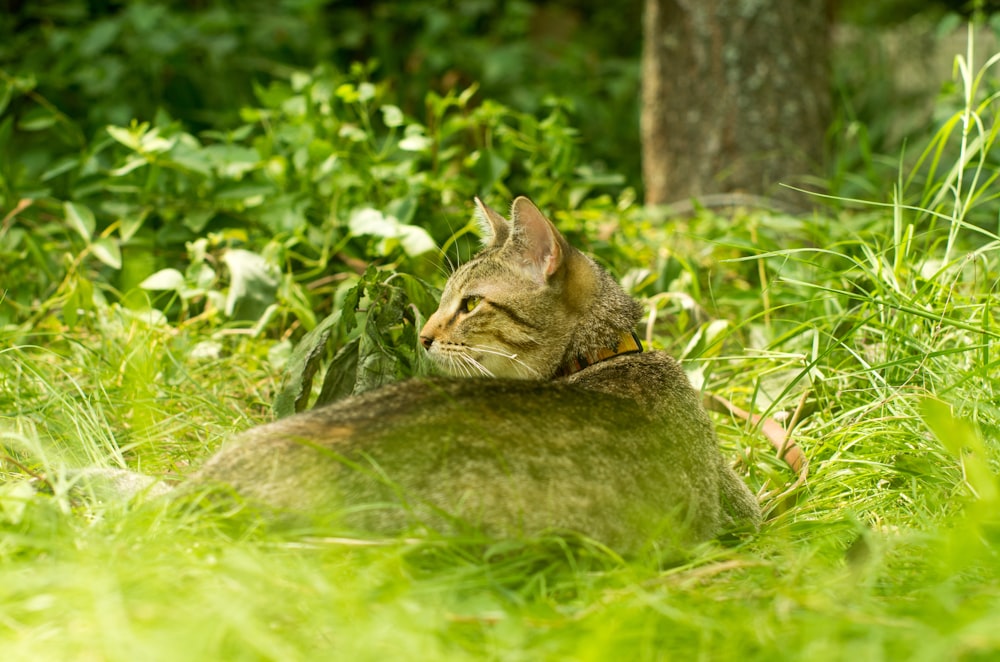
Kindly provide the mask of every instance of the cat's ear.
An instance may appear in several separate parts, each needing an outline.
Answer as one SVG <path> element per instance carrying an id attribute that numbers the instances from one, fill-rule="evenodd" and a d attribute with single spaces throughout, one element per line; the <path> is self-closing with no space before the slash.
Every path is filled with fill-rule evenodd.
<path id="1" fill-rule="evenodd" d="M 512 206 L 511 219 L 514 235 L 524 263 L 543 284 L 561 267 L 565 254 L 565 241 L 555 227 L 528 198 L 522 196 L 515 199 Z"/>
<path id="2" fill-rule="evenodd" d="M 483 247 L 488 248 L 498 248 L 505 243 L 510 233 L 510 224 L 503 216 L 485 204 L 479 198 L 475 196 L 476 212 L 476 217 L 483 239 Z"/>

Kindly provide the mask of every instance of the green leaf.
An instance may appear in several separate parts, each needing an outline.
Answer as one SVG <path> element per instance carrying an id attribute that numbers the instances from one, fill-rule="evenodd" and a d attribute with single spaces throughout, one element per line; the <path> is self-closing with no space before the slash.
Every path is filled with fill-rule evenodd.
<path id="1" fill-rule="evenodd" d="M 352 103 L 356 101 L 360 98 L 356 89 L 354 86 L 348 83 L 344 83 L 337 87 L 335 91 L 335 95 L 347 103 Z"/>
<path id="2" fill-rule="evenodd" d="M 225 314 L 234 319 L 257 320 L 268 306 L 275 302 L 280 278 L 277 269 L 259 254 L 242 249 L 230 249 L 222 257 L 230 272 L 230 284 L 225 305 Z"/>
<path id="3" fill-rule="evenodd" d="M 369 266 L 360 282 L 349 290 L 345 296 L 342 310 L 347 314 L 344 321 L 344 329 L 345 333 L 350 333 L 355 327 L 357 323 L 357 311 L 367 283 L 370 279 L 377 276 L 378 272 L 373 266 Z"/>
<path id="4" fill-rule="evenodd" d="M 93 213 L 86 205 L 66 201 L 64 204 L 64 210 L 65 218 L 69 226 L 79 234 L 85 241 L 90 242 L 96 228 L 96 221 Z"/>
<path id="5" fill-rule="evenodd" d="M 385 215 L 380 211 L 369 208 L 364 208 L 353 213 L 348 224 L 351 233 L 357 235 L 367 235 L 398 240 L 408 256 L 417 256 L 437 248 L 436 244 L 426 230 L 417 226 L 401 224 L 395 217 Z"/>
<path id="6" fill-rule="evenodd" d="M 387 127 L 392 128 L 402 126 L 404 122 L 404 117 L 402 111 L 398 106 L 388 104 L 381 107 L 381 111 L 383 116 L 383 122 Z"/>
<path id="7" fill-rule="evenodd" d="M 92 253 L 104 264 L 115 269 L 121 269 L 122 263 L 122 257 L 119 243 L 117 239 L 109 237 L 101 237 L 94 241 L 91 247 Z"/>
<path id="8" fill-rule="evenodd" d="M 366 102 L 374 98 L 376 93 L 376 87 L 371 83 L 367 82 L 363 82 L 357 86 L 357 92 L 359 100 L 363 102 Z"/>
<path id="9" fill-rule="evenodd" d="M 492 150 L 484 150 L 480 152 L 473 168 L 475 174 L 480 185 L 480 190 L 484 192 L 490 191 L 499 180 L 506 176 L 510 166 L 509 162 Z"/>
<path id="10" fill-rule="evenodd" d="M 79 159 L 75 157 L 64 157 L 51 166 L 41 175 L 40 180 L 44 182 L 52 179 L 72 170 L 80 165 Z"/>
<path id="11" fill-rule="evenodd" d="M 363 208 L 352 213 L 348 223 L 349 231 L 355 235 L 371 235 L 379 237 L 395 237 L 397 233 L 398 223 L 394 218 L 385 216 L 382 212 L 371 208 Z"/>
<path id="12" fill-rule="evenodd" d="M 423 152 L 429 150 L 433 143 L 431 139 L 424 135 L 414 134 L 403 138 L 398 144 L 399 148 L 405 151 L 416 152 Z"/>
<path id="13" fill-rule="evenodd" d="M 396 373 L 397 361 L 382 340 L 382 335 L 375 324 L 366 325 L 365 332 L 361 335 L 358 354 L 357 375 L 353 393 L 358 394 L 371 390 L 392 382 L 396 380 Z"/>
<path id="14" fill-rule="evenodd" d="M 412 257 L 420 255 L 434 250 L 438 247 L 427 231 L 418 226 L 400 224 L 398 231 L 398 238 L 406 254 Z"/>
<path id="15" fill-rule="evenodd" d="M 139 168 L 148 164 L 146 158 L 140 155 L 130 155 L 126 161 L 125 164 L 117 168 L 112 169 L 108 171 L 111 176 L 116 177 L 121 177 Z"/>
<path id="16" fill-rule="evenodd" d="M 143 280 L 138 286 L 143 289 L 160 291 L 165 290 L 181 291 L 185 286 L 185 278 L 177 269 L 167 268 L 156 272 Z"/>
<path id="17" fill-rule="evenodd" d="M 320 322 L 313 330 L 306 334 L 293 350 L 286 364 L 282 386 L 274 401 L 273 410 L 278 418 L 293 414 L 306 408 L 314 376 L 319 367 L 332 333 L 340 323 L 342 312 L 336 311 Z"/>
<path id="18" fill-rule="evenodd" d="M 149 213 L 148 209 L 143 209 L 137 212 L 128 212 L 120 218 L 119 234 L 122 240 L 126 242 L 130 240 L 143 225 Z"/>
<path id="19" fill-rule="evenodd" d="M 51 111 L 41 108 L 28 111 L 18 122 L 18 128 L 23 131 L 39 131 L 50 128 L 57 123 L 58 119 Z"/>
<path id="20" fill-rule="evenodd" d="M 358 374 L 360 338 L 354 338 L 340 348 L 328 367 L 320 393 L 314 405 L 319 406 L 331 403 L 354 393 Z"/>
<path id="21" fill-rule="evenodd" d="M 127 128 L 109 125 L 105 127 L 107 132 L 118 142 L 134 151 L 140 151 L 141 143 L 141 136 L 145 129 L 145 125 L 140 126 L 137 130 L 131 130 Z"/>
<path id="22" fill-rule="evenodd" d="M 218 144 L 204 148 L 201 153 L 221 177 L 239 180 L 246 174 L 258 168 L 261 163 L 261 156 L 256 150 L 238 145 Z"/>
<path id="23" fill-rule="evenodd" d="M 409 274 L 401 273 L 396 273 L 393 277 L 392 283 L 402 289 L 409 303 L 414 304 L 423 317 L 431 315 L 437 308 L 440 297 L 440 291 L 418 278 Z M 422 319 L 417 319 L 417 326 L 422 326 Z"/>
<path id="24" fill-rule="evenodd" d="M 191 211 L 184 215 L 183 222 L 184 226 L 197 234 L 201 233 L 209 222 L 215 215 L 215 210 L 211 209 L 197 209 Z"/>

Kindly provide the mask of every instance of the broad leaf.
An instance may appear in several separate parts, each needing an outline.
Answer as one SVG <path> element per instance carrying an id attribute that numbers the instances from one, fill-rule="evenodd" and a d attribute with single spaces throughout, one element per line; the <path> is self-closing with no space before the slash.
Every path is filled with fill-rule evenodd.
<path id="1" fill-rule="evenodd" d="M 230 272 L 230 283 L 225 305 L 225 314 L 233 319 L 256 320 L 261 316 L 268 306 L 274 303 L 280 279 L 276 267 L 268 263 L 261 255 L 242 249 L 230 249 L 222 257 Z"/>
<path id="2" fill-rule="evenodd" d="M 92 253 L 104 264 L 115 269 L 121 269 L 122 263 L 122 258 L 119 244 L 116 239 L 109 237 L 99 237 L 91 246 Z"/>
<path id="3" fill-rule="evenodd" d="M 171 268 L 166 268 L 152 274 L 143 280 L 139 285 L 140 288 L 147 290 L 163 291 L 164 290 L 182 291 L 185 286 L 185 278 L 178 270 Z"/>
<path id="4" fill-rule="evenodd" d="M 86 242 L 90 242 L 96 228 L 96 221 L 93 212 L 85 205 L 68 201 L 64 203 L 64 211 L 67 224 L 83 238 Z"/>
<path id="5" fill-rule="evenodd" d="M 307 406 L 314 376 L 320 364 L 330 338 L 341 321 L 342 311 L 336 311 L 323 320 L 296 345 L 285 367 L 285 376 L 281 389 L 275 399 L 273 407 L 276 416 L 283 417 L 304 410 Z"/>

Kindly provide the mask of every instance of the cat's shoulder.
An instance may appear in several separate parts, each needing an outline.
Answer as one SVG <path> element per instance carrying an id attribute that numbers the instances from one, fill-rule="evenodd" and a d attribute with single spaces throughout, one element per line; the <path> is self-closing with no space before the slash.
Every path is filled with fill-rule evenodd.
<path id="1" fill-rule="evenodd" d="M 691 406 L 694 410 L 701 411 L 697 394 L 680 364 L 665 351 L 649 351 L 618 356 L 595 364 L 564 379 L 566 383 L 587 389 L 596 390 L 633 400 L 647 407 L 677 409 L 686 405 Z"/>

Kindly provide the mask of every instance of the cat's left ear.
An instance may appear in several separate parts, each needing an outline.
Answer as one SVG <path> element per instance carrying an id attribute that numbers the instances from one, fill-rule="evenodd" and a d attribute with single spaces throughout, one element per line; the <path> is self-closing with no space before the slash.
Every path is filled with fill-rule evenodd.
<path id="1" fill-rule="evenodd" d="M 518 242 L 523 261 L 541 283 L 545 283 L 552 275 L 556 273 L 564 260 L 566 249 L 565 241 L 553 224 L 548 220 L 528 198 L 521 196 L 516 199 L 512 205 L 511 220 L 514 232 L 514 237 Z"/>
<path id="2" fill-rule="evenodd" d="M 510 233 L 510 224 L 503 216 L 488 206 L 479 198 L 475 196 L 476 212 L 476 217 L 483 239 L 484 248 L 490 249 L 502 246 L 506 241 Z"/>

